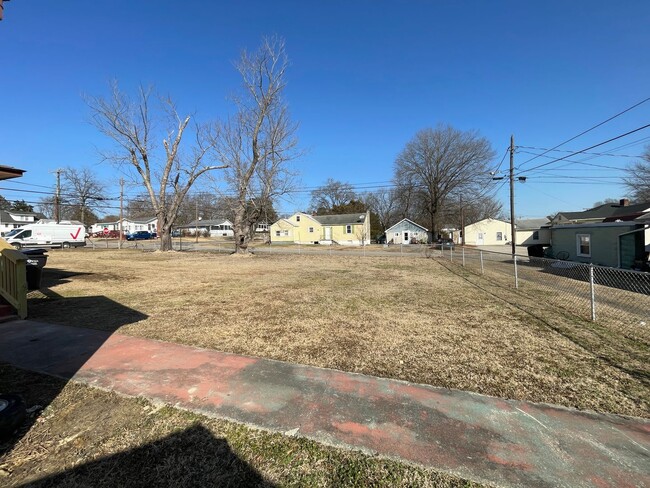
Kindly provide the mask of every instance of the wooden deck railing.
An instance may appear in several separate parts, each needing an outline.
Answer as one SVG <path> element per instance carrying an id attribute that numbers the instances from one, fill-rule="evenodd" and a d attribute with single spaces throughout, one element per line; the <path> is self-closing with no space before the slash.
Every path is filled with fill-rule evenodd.
<path id="1" fill-rule="evenodd" d="M 2 249 L 0 252 L 0 294 L 9 304 L 15 308 L 19 317 L 23 319 L 27 318 L 27 294 L 26 263 L 27 259 L 24 254 L 13 249 Z"/>

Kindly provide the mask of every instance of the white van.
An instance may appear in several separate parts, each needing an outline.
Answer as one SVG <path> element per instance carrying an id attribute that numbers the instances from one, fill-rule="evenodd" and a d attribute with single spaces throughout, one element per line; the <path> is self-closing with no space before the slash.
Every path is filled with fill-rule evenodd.
<path id="1" fill-rule="evenodd" d="M 76 221 L 61 221 L 57 224 L 55 220 L 45 219 L 17 228 L 5 234 L 4 239 L 10 244 L 17 249 L 33 247 L 59 247 L 64 248 L 85 246 L 85 229 L 83 223 Z"/>

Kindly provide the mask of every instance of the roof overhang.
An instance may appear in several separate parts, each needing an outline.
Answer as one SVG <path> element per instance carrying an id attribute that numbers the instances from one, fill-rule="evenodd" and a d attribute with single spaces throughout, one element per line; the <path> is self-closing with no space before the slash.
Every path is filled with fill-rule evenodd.
<path id="1" fill-rule="evenodd" d="M 0 165 L 0 180 L 4 180 L 14 178 L 22 177 L 25 171 L 23 170 L 7 166 Z"/>

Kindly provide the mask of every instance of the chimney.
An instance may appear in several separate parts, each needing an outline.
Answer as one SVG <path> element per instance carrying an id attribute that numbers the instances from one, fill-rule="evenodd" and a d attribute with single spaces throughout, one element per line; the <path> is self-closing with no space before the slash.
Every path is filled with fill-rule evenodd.
<path id="1" fill-rule="evenodd" d="M 629 199 L 625 198 L 624 199 L 620 199 L 619 204 L 619 205 L 624 207 L 629 206 Z"/>

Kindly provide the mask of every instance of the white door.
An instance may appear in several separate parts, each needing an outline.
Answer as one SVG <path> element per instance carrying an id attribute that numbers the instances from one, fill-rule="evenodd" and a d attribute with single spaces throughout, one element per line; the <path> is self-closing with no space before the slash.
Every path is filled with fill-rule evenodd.
<path id="1" fill-rule="evenodd" d="M 324 228 L 325 234 L 324 233 L 326 242 L 327 241 L 331 240 L 331 227 L 326 227 Z"/>
<path id="2" fill-rule="evenodd" d="M 404 231 L 403 236 L 403 243 L 405 244 L 409 244 L 409 233 L 408 231 Z"/>
<path id="3" fill-rule="evenodd" d="M 484 243 L 484 234 L 482 233 L 478 233 L 477 238 L 477 245 L 483 245 Z"/>

